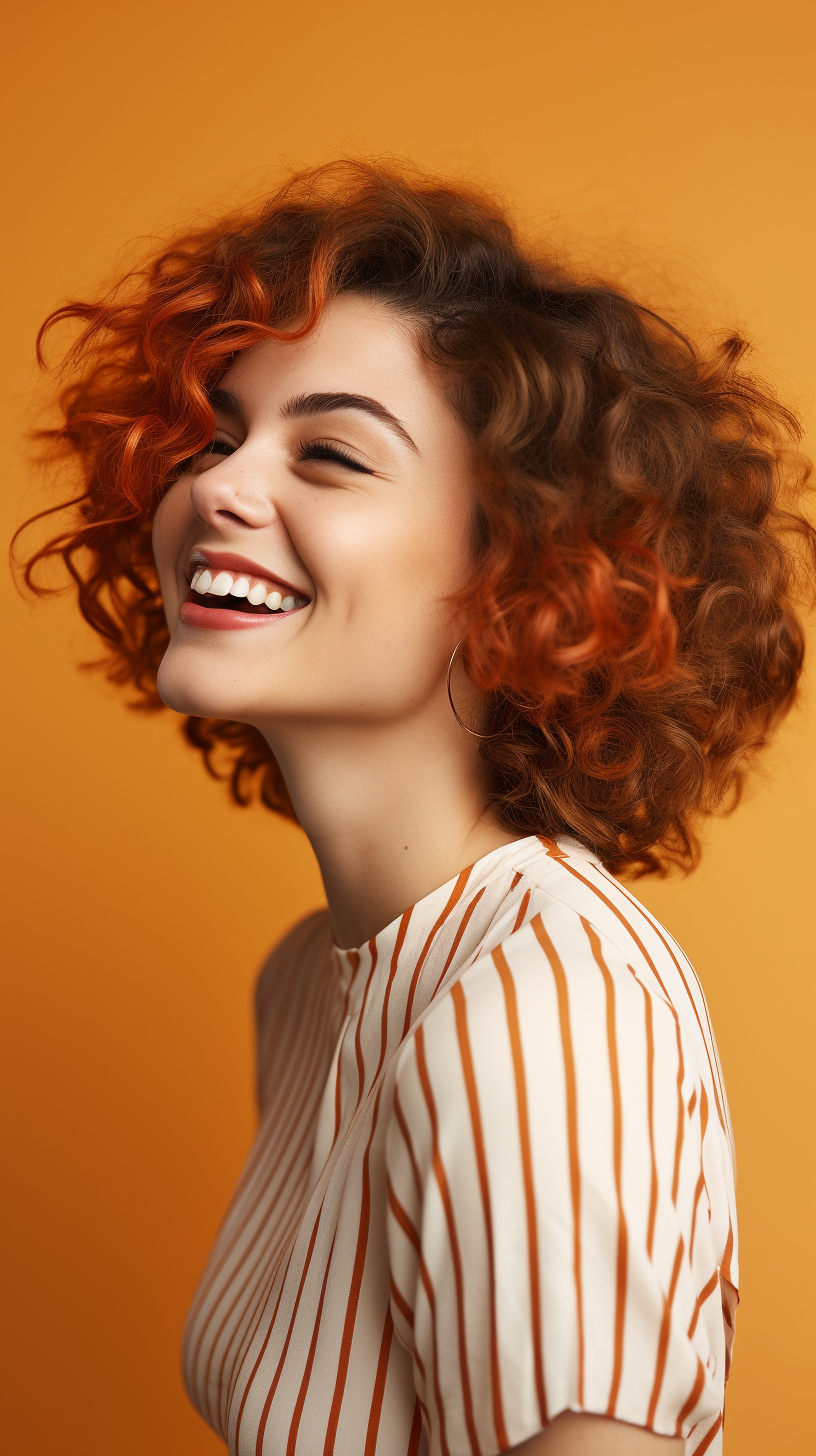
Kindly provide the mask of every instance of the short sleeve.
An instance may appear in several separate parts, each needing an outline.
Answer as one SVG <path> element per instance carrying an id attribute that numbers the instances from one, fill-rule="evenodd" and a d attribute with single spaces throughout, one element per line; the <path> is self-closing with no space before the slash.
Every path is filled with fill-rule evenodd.
<path id="1" fill-rule="evenodd" d="M 398 1336 L 411 1352 L 432 1456 L 491 1456 L 531 1437 L 566 1408 L 616 1418 L 667 1436 L 684 1435 L 689 1452 L 719 1428 L 724 1358 L 716 1258 L 712 1246 L 703 1152 L 707 1097 L 671 1005 L 624 963 L 621 954 L 578 916 L 546 927 L 540 916 L 464 973 L 413 1030 L 400 1055 L 386 1148 L 392 1311 Z"/>

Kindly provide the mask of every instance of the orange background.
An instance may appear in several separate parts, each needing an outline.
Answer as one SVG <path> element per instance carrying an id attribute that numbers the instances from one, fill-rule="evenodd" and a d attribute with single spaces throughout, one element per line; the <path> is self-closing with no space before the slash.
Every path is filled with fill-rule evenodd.
<path id="1" fill-rule="evenodd" d="M 414 3 L 146 0 L 134 7 L 93 0 L 18 0 L 4 71 L 6 166 L 4 399 L 7 407 L 4 509 L 13 522 L 42 501 L 18 447 L 30 419 L 35 326 L 64 295 L 96 287 L 124 243 L 257 191 L 288 163 L 313 163 L 342 151 L 396 152 L 438 169 L 491 178 L 533 221 L 588 257 L 610 258 L 663 306 L 678 286 L 686 316 L 746 327 L 789 398 L 806 407 L 812 393 L 813 219 L 809 193 L 812 18 L 807 0 L 571 0 L 571 4 L 418 0 Z M 234 809 L 180 741 L 176 719 L 130 716 L 112 690 L 74 667 L 89 645 L 70 605 L 26 606 L 7 585 L 2 617 L 10 692 L 3 755 L 10 805 L 3 833 L 9 915 L 6 1006 L 9 1136 L 5 1247 L 11 1305 L 0 1443 L 13 1456 L 200 1456 L 223 1449 L 187 1404 L 178 1372 L 178 1347 L 186 1305 L 253 1133 L 250 988 L 260 958 L 286 925 L 322 898 L 306 839 L 263 812 Z M 805 1452 L 812 1443 L 812 1233 L 813 1187 L 802 1151 L 814 1084 L 811 1035 L 814 788 L 803 709 L 786 726 L 746 806 L 709 831 L 707 859 L 691 880 L 643 885 L 642 894 L 695 958 L 710 1000 L 727 1076 L 738 1144 L 743 1250 L 742 1301 L 725 1437 L 728 1456 Z"/>

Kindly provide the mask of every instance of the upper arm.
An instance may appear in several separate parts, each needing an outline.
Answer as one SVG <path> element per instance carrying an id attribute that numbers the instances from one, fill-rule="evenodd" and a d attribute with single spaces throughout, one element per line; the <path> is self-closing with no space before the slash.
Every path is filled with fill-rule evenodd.
<path id="1" fill-rule="evenodd" d="M 561 1415 L 546 1429 L 512 1450 L 506 1456 L 682 1456 L 685 1444 L 682 1438 L 661 1436 L 639 1427 L 593 1415 L 579 1414 L 567 1411 Z"/>
<path id="2" fill-rule="evenodd" d="M 696 1423 L 717 1420 L 720 1403 L 700 1300 L 711 1296 L 717 1275 L 704 1200 L 697 1192 L 702 1174 L 699 1081 L 671 1008 L 649 994 L 593 931 L 559 949 L 535 921 L 464 975 L 411 1036 L 401 1055 L 387 1157 L 390 1186 L 389 1241 L 397 1332 L 416 1356 L 417 1383 L 434 1438 L 454 1453 L 470 1451 L 473 1433 L 484 1452 L 506 1449 L 542 1431 L 561 1411 L 584 1411 L 664 1438 L 686 1436 Z"/>

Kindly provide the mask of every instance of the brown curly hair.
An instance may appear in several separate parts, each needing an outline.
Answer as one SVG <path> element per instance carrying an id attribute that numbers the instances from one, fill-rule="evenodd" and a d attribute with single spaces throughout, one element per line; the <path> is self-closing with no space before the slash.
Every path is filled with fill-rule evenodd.
<path id="1" fill-rule="evenodd" d="M 375 296 L 412 319 L 420 349 L 445 368 L 451 401 L 471 433 L 477 464 L 479 537 L 472 582 L 459 598 L 469 675 L 488 700 L 492 738 L 481 746 L 500 822 L 513 832 L 575 835 L 613 871 L 650 872 L 696 860 L 695 819 L 736 802 L 749 759 L 792 703 L 802 663 L 804 638 L 793 604 L 802 576 L 812 573 L 814 533 L 795 505 L 806 472 L 793 451 L 800 433 L 796 419 L 745 366 L 746 343 L 732 335 L 704 349 L 618 288 L 579 277 L 523 246 L 501 207 L 481 193 L 391 165 L 341 162 L 297 174 L 257 208 L 176 237 L 98 302 L 70 302 L 48 317 L 42 332 L 65 318 L 84 325 L 63 366 L 62 427 L 46 434 L 75 461 L 84 482 L 68 527 L 29 558 L 24 577 L 40 593 L 35 567 L 60 555 L 75 583 L 81 612 L 107 645 L 102 665 L 115 682 L 136 687 L 136 706 L 159 708 L 155 673 L 168 641 L 150 545 L 151 519 L 162 493 L 215 431 L 208 395 L 237 353 L 263 338 L 303 338 L 331 299 L 347 290 Z M 283 778 L 260 732 L 241 723 L 195 718 L 186 721 L 185 734 L 242 805 L 258 790 L 268 807 L 293 815 Z"/>

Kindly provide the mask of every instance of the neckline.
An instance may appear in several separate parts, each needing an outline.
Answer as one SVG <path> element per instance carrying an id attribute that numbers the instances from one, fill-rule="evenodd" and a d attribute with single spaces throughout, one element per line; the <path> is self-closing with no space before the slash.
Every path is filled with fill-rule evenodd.
<path id="1" fill-rule="evenodd" d="M 396 931 L 405 915 L 410 911 L 412 923 L 421 915 L 422 907 L 431 901 L 435 901 L 454 886 L 461 874 L 467 871 L 469 884 L 490 878 L 507 860 L 519 857 L 520 850 L 535 845 L 541 848 L 538 835 L 531 834 L 497 847 L 451 876 L 448 880 L 436 887 L 397 915 L 362 946 L 342 948 L 333 943 L 334 954 L 345 964 L 358 957 L 364 948 Z"/>

